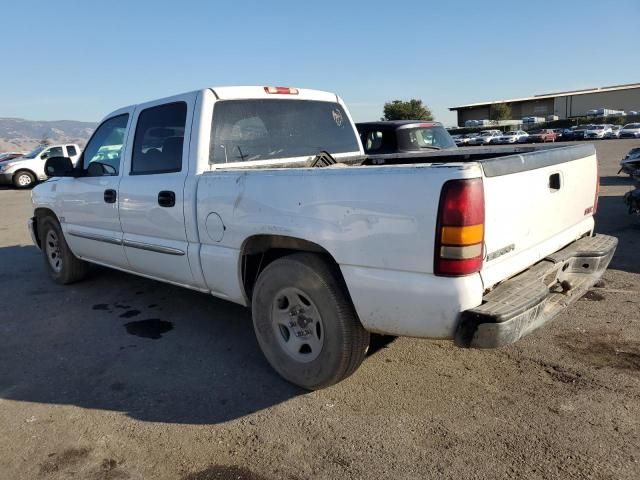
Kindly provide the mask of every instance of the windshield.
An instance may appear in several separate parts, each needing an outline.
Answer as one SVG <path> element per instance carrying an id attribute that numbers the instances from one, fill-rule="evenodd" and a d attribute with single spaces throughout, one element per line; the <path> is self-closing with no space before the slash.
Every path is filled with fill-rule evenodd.
<path id="1" fill-rule="evenodd" d="M 25 155 L 24 154 L 24 158 L 28 159 L 32 159 L 39 155 L 46 147 L 41 145 L 40 145 Z"/>
<path id="2" fill-rule="evenodd" d="M 640 127 L 640 123 L 630 123 L 632 124 L 628 124 L 623 127 L 625 129 L 639 129 Z"/>
<path id="3" fill-rule="evenodd" d="M 269 100 L 229 100 L 217 102 L 214 108 L 210 154 L 210 163 L 225 163 L 313 156 L 324 150 L 332 154 L 351 152 L 359 152 L 357 137 L 344 109 L 338 103 L 317 101 L 271 99 Z"/>
<path id="4" fill-rule="evenodd" d="M 425 124 L 425 126 L 407 127 L 397 129 L 398 148 L 402 151 L 412 151 L 424 149 L 443 149 L 455 147 L 455 143 L 447 131 L 442 126 Z"/>
<path id="5" fill-rule="evenodd" d="M 518 134 L 518 132 L 514 132 L 512 131 L 510 132 L 506 132 L 502 135 L 507 136 L 514 136 Z"/>

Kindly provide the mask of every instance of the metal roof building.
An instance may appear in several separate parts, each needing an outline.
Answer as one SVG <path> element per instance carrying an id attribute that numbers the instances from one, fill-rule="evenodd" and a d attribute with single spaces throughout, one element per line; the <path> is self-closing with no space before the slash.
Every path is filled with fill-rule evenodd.
<path id="1" fill-rule="evenodd" d="M 474 120 L 491 119 L 491 108 L 498 104 L 509 104 L 511 108 L 511 117 L 516 120 L 527 116 L 544 117 L 555 115 L 562 119 L 585 116 L 589 110 L 603 108 L 619 110 L 640 110 L 640 83 L 558 92 L 527 97 L 475 103 L 448 108 L 452 111 L 457 111 L 457 122 L 459 126 L 463 126 L 467 120 Z"/>

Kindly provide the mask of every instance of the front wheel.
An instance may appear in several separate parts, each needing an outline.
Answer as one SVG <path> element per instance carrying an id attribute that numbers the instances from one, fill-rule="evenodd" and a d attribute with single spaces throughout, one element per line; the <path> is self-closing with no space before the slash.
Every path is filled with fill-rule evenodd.
<path id="1" fill-rule="evenodd" d="M 13 178 L 14 187 L 22 189 L 31 187 L 35 183 L 36 179 L 34 175 L 30 172 L 25 170 L 21 170 L 16 173 Z"/>
<path id="2" fill-rule="evenodd" d="M 84 278 L 88 269 L 88 264 L 75 256 L 69 248 L 66 242 L 59 223 L 51 217 L 45 217 L 40 223 L 39 229 L 41 241 L 40 241 L 44 259 L 45 266 L 50 276 L 56 283 L 63 284 L 68 284 L 76 282 Z"/>
<path id="3" fill-rule="evenodd" d="M 305 389 L 313 390 L 326 387 L 345 379 L 357 369 L 365 357 L 369 341 L 369 334 L 363 327 L 358 319 L 336 267 L 330 264 L 317 254 L 299 253 L 280 258 L 267 266 L 257 280 L 253 294 L 252 313 L 255 332 L 260 346 L 269 363 L 285 379 Z"/>

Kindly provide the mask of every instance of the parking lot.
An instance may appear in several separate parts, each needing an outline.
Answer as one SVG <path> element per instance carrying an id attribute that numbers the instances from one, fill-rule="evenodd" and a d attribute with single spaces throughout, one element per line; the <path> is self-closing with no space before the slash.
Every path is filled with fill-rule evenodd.
<path id="1" fill-rule="evenodd" d="M 445 341 L 376 337 L 367 360 L 353 376 L 332 388 L 310 393 L 287 384 L 266 363 L 255 340 L 248 310 L 206 295 L 99 267 L 87 281 L 63 288 L 47 279 L 39 251 L 31 244 L 25 223 L 30 214 L 29 191 L 0 188 L 0 478 L 158 479 L 203 480 L 209 479 L 416 478 L 638 479 L 640 472 L 640 218 L 628 215 L 621 196 L 632 187 L 629 178 L 616 175 L 620 158 L 640 140 L 603 140 L 595 143 L 600 161 L 601 188 L 596 231 L 617 236 L 620 243 L 602 287 L 594 289 L 548 326 L 510 347 L 494 350 L 464 350 Z"/>

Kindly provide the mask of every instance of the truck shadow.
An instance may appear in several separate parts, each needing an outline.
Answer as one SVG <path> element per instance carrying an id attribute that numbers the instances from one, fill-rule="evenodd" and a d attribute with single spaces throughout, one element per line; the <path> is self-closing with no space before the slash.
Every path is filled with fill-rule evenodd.
<path id="1" fill-rule="evenodd" d="M 71 286 L 60 286 L 47 279 L 39 252 L 35 247 L 12 246 L 0 249 L 0 296 L 3 306 L 0 312 L 0 399 L 78 406 L 84 408 L 118 411 L 143 421 L 191 424 L 214 424 L 238 418 L 283 402 L 304 392 L 281 379 L 270 367 L 262 355 L 254 336 L 249 311 L 243 307 L 195 292 L 103 268 L 97 268 L 87 280 Z M 163 328 L 153 329 L 159 323 Z"/>
<path id="2" fill-rule="evenodd" d="M 633 183 L 632 179 L 627 175 L 621 174 L 617 176 L 604 176 L 600 177 L 600 186 L 627 186 L 632 187 Z"/>
<path id="3" fill-rule="evenodd" d="M 634 273 L 640 273 L 640 216 L 628 214 L 627 206 L 623 203 L 623 196 L 600 196 L 598 204 L 598 209 L 596 215 L 596 232 L 611 235 L 617 237 L 619 242 L 616 251 L 609 268 Z"/>

